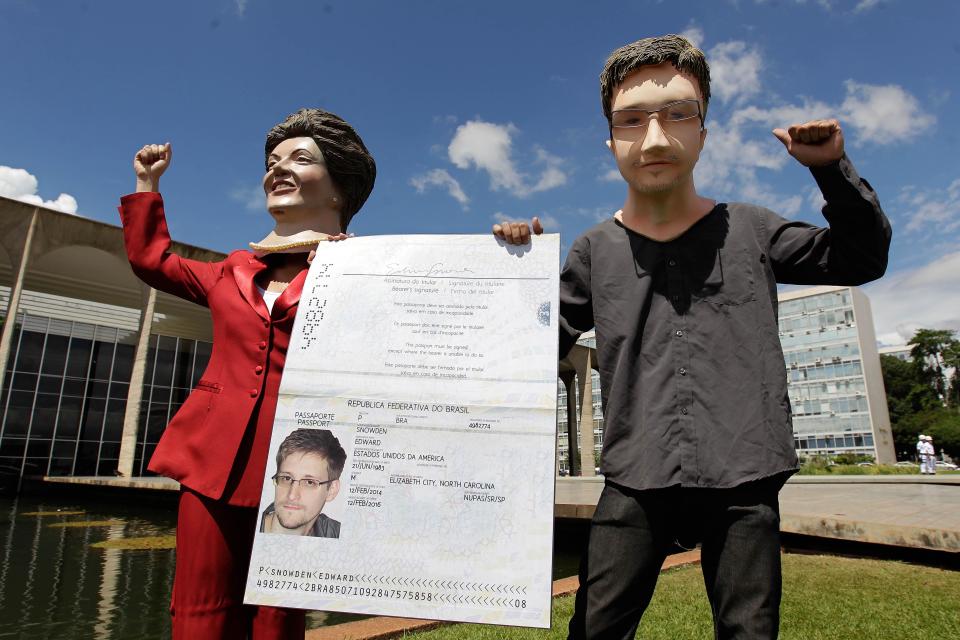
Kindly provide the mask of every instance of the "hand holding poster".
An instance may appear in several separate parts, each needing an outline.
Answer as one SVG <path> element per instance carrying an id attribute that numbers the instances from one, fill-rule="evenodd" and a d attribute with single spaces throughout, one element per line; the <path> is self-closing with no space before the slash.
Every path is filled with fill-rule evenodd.
<path id="1" fill-rule="evenodd" d="M 539 627 L 549 627 L 556 426 L 558 235 L 543 235 L 524 247 L 503 248 L 490 236 L 382 236 L 321 245 L 306 282 L 282 380 L 261 505 L 262 516 L 250 564 L 245 601 L 258 604 Z"/>

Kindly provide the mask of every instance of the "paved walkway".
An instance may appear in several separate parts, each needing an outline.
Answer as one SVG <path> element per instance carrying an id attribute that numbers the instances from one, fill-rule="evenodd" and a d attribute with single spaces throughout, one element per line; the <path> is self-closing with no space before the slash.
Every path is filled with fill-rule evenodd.
<path id="1" fill-rule="evenodd" d="M 960 552 L 960 475 L 927 477 L 917 476 L 799 476 L 791 478 L 780 494 L 781 529 L 786 532 L 864 542 L 956 552 Z M 555 514 L 559 517 L 583 519 L 591 517 L 603 486 L 603 478 L 558 478 Z"/>
<path id="2" fill-rule="evenodd" d="M 930 477 L 914 476 L 798 476 L 791 479 L 781 493 L 781 527 L 783 531 L 814 536 L 956 552 L 960 552 L 960 475 Z M 399 618 L 375 617 L 354 622 L 311 630 L 306 635 L 306 640 L 338 640 L 346 638 L 372 640 L 403 637 L 412 632 L 425 630 L 443 624 L 433 621 Z M 587 519 L 591 517 L 603 486 L 603 477 L 588 478 L 557 478 L 554 510 L 557 517 Z M 161 490 L 178 490 L 178 483 L 162 478 L 53 477 L 45 479 L 51 482 Z M 663 568 L 699 562 L 699 550 L 669 557 Z M 577 589 L 576 576 L 554 581 L 554 596 L 568 594 Z"/>

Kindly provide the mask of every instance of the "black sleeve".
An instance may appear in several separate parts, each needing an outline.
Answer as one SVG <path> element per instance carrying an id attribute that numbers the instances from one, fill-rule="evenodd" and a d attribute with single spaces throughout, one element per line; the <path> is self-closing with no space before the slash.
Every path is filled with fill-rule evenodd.
<path id="1" fill-rule="evenodd" d="M 593 328 L 594 324 L 591 289 L 590 258 L 590 244 L 586 236 L 580 236 L 572 246 L 560 275 L 560 283 L 559 300 L 560 304 L 559 325 L 559 357 L 564 359 L 582 333 Z"/>
<path id="2" fill-rule="evenodd" d="M 886 270 L 889 247 L 892 233 L 890 225 L 881 208 L 876 194 L 867 181 L 860 178 L 849 159 L 845 155 L 837 162 L 821 167 L 809 168 L 826 202 L 822 211 L 830 228 L 817 227 L 804 222 L 787 220 L 768 211 L 764 211 L 771 263 L 778 282 L 787 284 L 826 285 L 860 285 L 881 277 Z"/>

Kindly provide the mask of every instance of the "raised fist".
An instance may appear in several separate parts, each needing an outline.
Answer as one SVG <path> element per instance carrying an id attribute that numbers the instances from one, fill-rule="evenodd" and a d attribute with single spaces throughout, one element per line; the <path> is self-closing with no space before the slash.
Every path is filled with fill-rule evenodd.
<path id="1" fill-rule="evenodd" d="M 157 191 L 159 179 L 169 166 L 172 155 L 172 150 L 170 142 L 163 145 L 149 144 L 141 148 L 134 157 L 133 165 L 137 179 L 137 191 Z"/>
<path id="2" fill-rule="evenodd" d="M 840 160 L 844 153 L 844 138 L 839 122 L 834 119 L 809 121 L 805 123 L 791 126 L 787 129 L 778 128 L 773 130 L 773 134 L 782 142 L 789 154 L 806 167 L 827 165 Z"/>

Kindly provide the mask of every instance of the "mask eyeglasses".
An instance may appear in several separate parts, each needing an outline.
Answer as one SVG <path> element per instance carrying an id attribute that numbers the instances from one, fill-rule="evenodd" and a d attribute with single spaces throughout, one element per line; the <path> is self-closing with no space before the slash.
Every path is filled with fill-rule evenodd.
<path id="1" fill-rule="evenodd" d="M 328 485 L 337 479 L 322 481 L 311 478 L 303 478 L 298 480 L 287 474 L 283 474 L 277 473 L 272 478 L 276 486 L 286 489 L 290 489 L 295 484 L 299 484 L 301 490 L 308 491 L 317 491 L 321 486 Z"/>
<path id="2" fill-rule="evenodd" d="M 610 124 L 610 129 L 626 129 L 641 130 L 647 127 L 651 118 L 655 115 L 660 126 L 664 128 L 690 122 L 697 118 L 700 122 L 700 129 L 703 130 L 704 120 L 700 108 L 699 100 L 693 99 L 687 99 L 668 103 L 656 109 L 624 109 L 613 111 L 611 115 Z"/>

